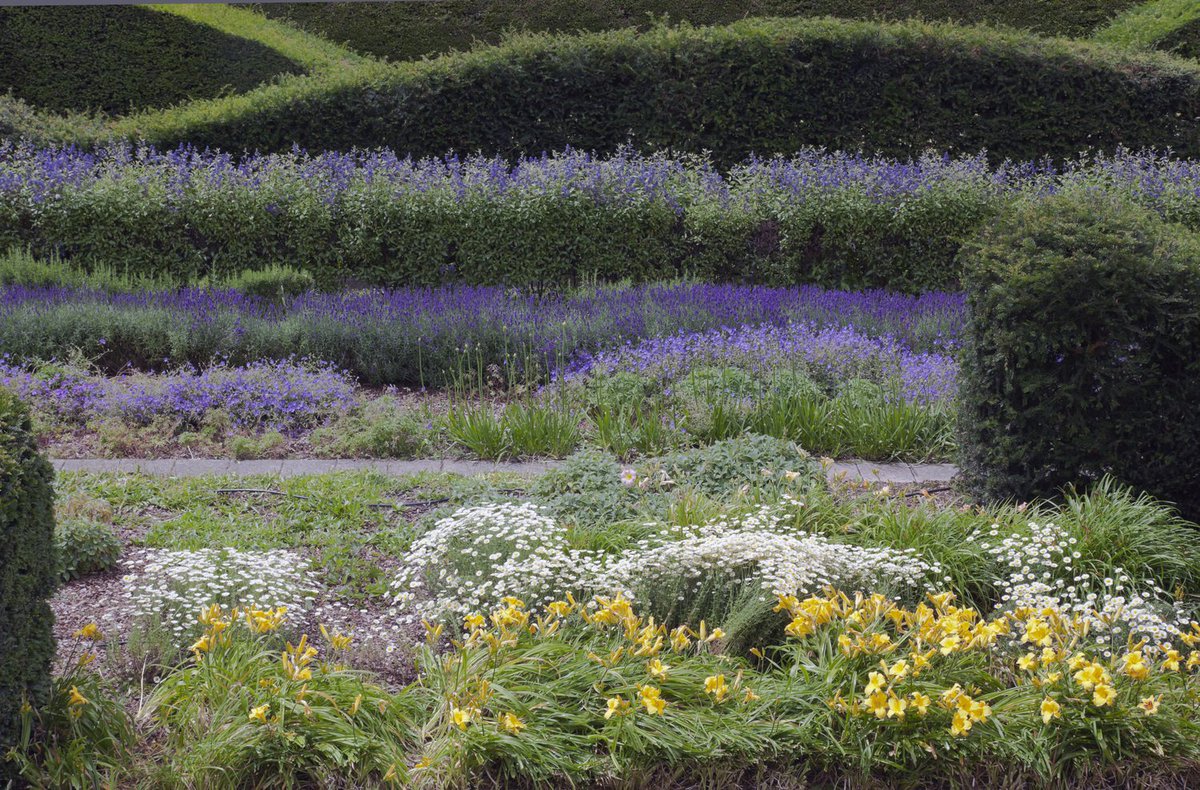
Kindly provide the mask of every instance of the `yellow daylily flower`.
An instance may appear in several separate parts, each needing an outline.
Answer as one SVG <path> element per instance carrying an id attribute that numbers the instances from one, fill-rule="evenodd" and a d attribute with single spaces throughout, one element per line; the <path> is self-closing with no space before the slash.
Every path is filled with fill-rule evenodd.
<path id="1" fill-rule="evenodd" d="M 1040 714 L 1044 723 L 1049 724 L 1052 719 L 1061 718 L 1061 706 L 1057 701 L 1047 696 L 1042 702 L 1040 708 Z"/>

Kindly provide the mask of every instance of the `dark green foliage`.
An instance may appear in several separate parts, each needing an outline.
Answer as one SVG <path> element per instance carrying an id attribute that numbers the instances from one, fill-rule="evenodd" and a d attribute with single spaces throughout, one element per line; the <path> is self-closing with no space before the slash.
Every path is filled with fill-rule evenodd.
<path id="1" fill-rule="evenodd" d="M 113 114 L 147 107 L 164 107 L 191 99 L 216 97 L 230 90 L 244 91 L 269 80 L 277 74 L 302 72 L 299 66 L 264 45 L 168 14 L 137 6 L 44 6 L 0 9 L 0 90 L 11 88 L 17 96 L 38 107 L 58 111 L 103 110 Z"/>
<path id="2" fill-rule="evenodd" d="M 1197 461 L 1200 457 L 1200 285 L 1200 236 L 1180 226 L 1168 224 L 1148 211 L 1110 196 L 1061 195 L 1043 203 L 1019 205 L 963 251 L 970 316 L 960 382 L 962 462 L 967 480 L 977 492 L 991 498 L 1031 498 L 1053 494 L 1062 486 L 1098 479 L 1106 473 L 1179 506 L 1190 519 L 1200 515 Z"/>
<path id="3" fill-rule="evenodd" d="M 471 48 L 477 42 L 496 43 L 511 29 L 558 32 L 599 31 L 638 25 L 645 27 L 652 18 L 668 18 L 698 25 L 725 24 L 749 16 L 833 16 L 850 18 L 899 20 L 914 17 L 970 23 L 985 23 L 1027 29 L 1047 35 L 1082 37 L 1137 0 L 500 0 L 437 0 L 430 2 L 352 3 L 283 3 L 258 6 L 261 11 L 364 52 L 400 61 Z"/>
<path id="4" fill-rule="evenodd" d="M 1200 65 L 1151 53 L 1132 54 L 1099 45 L 1042 39 L 1029 34 L 915 22 L 887 24 L 819 19 L 754 19 L 716 28 L 655 28 L 643 34 L 629 30 L 574 36 L 525 35 L 498 46 L 424 62 L 369 66 L 292 80 L 226 100 L 131 117 L 113 127 L 120 134 L 170 147 L 182 142 L 233 149 L 283 150 L 297 144 L 310 150 L 386 146 L 419 156 L 454 150 L 517 155 L 573 147 L 607 153 L 628 142 L 640 149 L 709 150 L 720 166 L 756 153 L 792 152 L 807 144 L 908 156 L 929 148 L 974 152 L 986 147 L 995 159 L 1069 158 L 1085 147 L 1170 147 L 1183 156 L 1200 152 Z"/>
<path id="5" fill-rule="evenodd" d="M 27 696 L 33 704 L 41 704 L 50 688 L 50 659 L 54 656 L 53 616 L 47 601 L 57 584 L 58 560 L 54 544 L 53 471 L 49 462 L 37 452 L 26 407 L 8 391 L 0 388 L 0 754 L 19 737 L 19 710 Z M 0 761 L 0 783 L 12 767 Z"/>

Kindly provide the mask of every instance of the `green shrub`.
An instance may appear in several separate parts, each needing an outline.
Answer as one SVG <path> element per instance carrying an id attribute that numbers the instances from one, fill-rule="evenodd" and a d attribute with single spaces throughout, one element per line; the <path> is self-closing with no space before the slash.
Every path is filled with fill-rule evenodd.
<path id="1" fill-rule="evenodd" d="M 675 485 L 691 487 L 705 494 L 717 497 L 729 497 L 745 486 L 760 489 L 780 483 L 788 471 L 815 479 L 819 474 L 819 465 L 809 454 L 790 441 L 756 434 L 746 434 L 737 438 L 716 442 L 708 446 L 667 455 L 648 463 L 652 473 L 661 470 Z"/>
<path id="2" fill-rule="evenodd" d="M 386 146 L 417 156 L 476 150 L 511 155 L 574 147 L 606 153 L 628 142 L 641 149 L 708 150 L 720 166 L 744 159 L 750 153 L 792 152 L 807 144 L 908 155 L 929 148 L 975 152 L 984 147 L 997 159 L 1069 158 L 1085 147 L 1171 147 L 1185 156 L 1200 153 L 1200 66 L 1182 60 L 980 27 L 960 28 L 945 24 L 852 22 L 823 18 L 749 20 L 717 28 L 656 28 L 643 34 L 630 30 L 574 36 L 524 35 L 497 46 L 416 63 L 372 64 L 278 82 L 247 93 L 129 117 L 113 126 L 115 133 L 169 147 L 184 142 L 227 149 L 283 150 L 297 144 L 310 150 Z M 503 234 L 487 243 L 504 247 Z"/>
<path id="3" fill-rule="evenodd" d="M 253 296 L 282 300 L 302 294 L 315 288 L 315 281 L 311 273 L 285 266 L 273 265 L 261 270 L 247 270 L 220 284 Z"/>
<path id="4" fill-rule="evenodd" d="M 55 539 L 60 562 L 59 576 L 64 582 L 113 568 L 118 562 L 123 544 L 108 524 L 88 518 L 62 520 L 55 528 Z"/>
<path id="5" fill-rule="evenodd" d="M 1143 49 L 1156 49 L 1194 58 L 1200 56 L 1200 5 L 1193 0 L 1154 0 L 1134 6 L 1116 18 L 1107 26 L 1097 32 L 1093 39 L 1098 41 Z"/>
<path id="6" fill-rule="evenodd" d="M 191 99 L 214 98 L 230 90 L 247 91 L 279 74 L 301 72 L 301 66 L 262 44 L 169 14 L 137 6 L 46 6 L 0 9 L 0 71 L 4 82 L 0 89 L 11 88 L 17 96 L 40 108 L 61 111 L 101 110 L 119 114 L 132 108 L 165 107 Z"/>
<path id="7" fill-rule="evenodd" d="M 1065 194 L 1039 204 L 1019 205 L 964 251 L 969 316 L 960 382 L 962 465 L 970 485 L 984 496 L 1028 499 L 1053 493 L 1063 485 L 1091 481 L 1107 474 L 1177 504 L 1194 519 L 1200 512 L 1200 493 L 1196 486 L 1196 450 L 1200 442 L 1200 320 L 1200 236 L 1179 226 L 1166 223 L 1150 212 L 1106 196 Z"/>
<path id="8" fill-rule="evenodd" d="M 977 22 L 1023 28 L 1050 35 L 1083 36 L 1138 0 L 1018 0 L 975 2 L 968 0 L 745 0 L 594 0 L 585 3 L 580 0 L 437 0 L 433 2 L 336 4 L 300 3 L 263 4 L 258 8 L 269 17 L 277 17 L 360 51 L 396 60 L 407 60 L 470 48 L 478 42 L 497 43 L 512 29 L 555 32 L 598 31 L 646 24 L 664 16 L 698 25 L 726 24 L 747 16 L 822 16 L 899 19 L 918 17 L 970 23 Z"/>
<path id="9" fill-rule="evenodd" d="M 50 690 L 50 662 L 54 654 L 53 616 L 47 601 L 57 585 L 58 560 L 54 544 L 53 471 L 48 461 L 37 452 L 27 409 L 8 391 L 0 388 L 0 754 L 16 741 L 20 732 L 19 710 L 27 699 L 34 705 L 42 704 Z M 11 768 L 0 762 L 0 781 Z"/>

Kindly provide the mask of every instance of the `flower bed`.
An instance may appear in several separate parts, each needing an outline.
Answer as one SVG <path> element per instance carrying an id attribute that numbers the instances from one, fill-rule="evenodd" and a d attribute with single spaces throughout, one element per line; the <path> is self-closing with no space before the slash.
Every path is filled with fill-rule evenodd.
<path id="1" fill-rule="evenodd" d="M 303 355 L 320 359 L 354 375 L 363 385 L 438 385 L 453 379 L 466 366 L 531 366 L 530 377 L 575 357 L 647 338 L 728 327 L 800 323 L 817 327 L 852 327 L 866 336 L 889 337 L 914 352 L 953 350 L 965 316 L 962 295 L 935 293 L 912 297 L 879 291 L 851 292 L 813 288 L 773 289 L 741 286 L 649 285 L 625 288 L 585 289 L 572 294 L 539 296 L 501 288 L 456 288 L 377 290 L 331 294 L 310 293 L 282 301 L 248 296 L 235 291 L 199 289 L 114 293 L 92 289 L 7 287 L 0 290 L 0 345 L 12 359 L 63 358 L 76 349 L 111 373 L 132 367 L 151 370 L 181 364 L 207 365 L 217 358 L 236 365 Z"/>

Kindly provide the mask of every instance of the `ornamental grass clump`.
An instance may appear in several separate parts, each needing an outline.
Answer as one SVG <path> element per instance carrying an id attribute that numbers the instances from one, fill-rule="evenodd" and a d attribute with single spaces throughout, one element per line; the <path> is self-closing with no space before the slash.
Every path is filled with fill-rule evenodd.
<path id="1" fill-rule="evenodd" d="M 125 588 L 137 626 L 150 633 L 163 631 L 174 645 L 193 637 L 200 628 L 197 616 L 213 603 L 228 607 L 280 608 L 285 612 L 284 623 L 294 625 L 317 594 L 318 582 L 307 560 L 294 552 L 285 550 L 257 552 L 225 549 L 174 550 L 142 549 L 134 552 L 127 562 L 137 570 L 124 578 Z"/>

